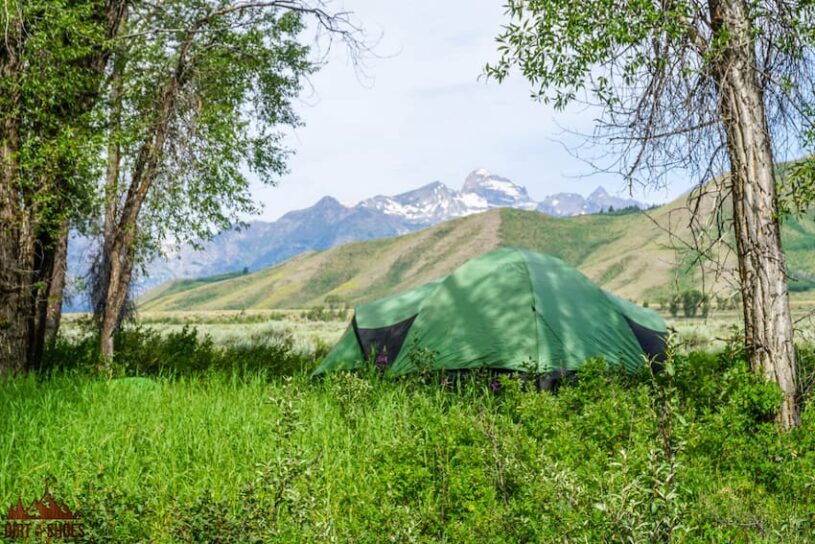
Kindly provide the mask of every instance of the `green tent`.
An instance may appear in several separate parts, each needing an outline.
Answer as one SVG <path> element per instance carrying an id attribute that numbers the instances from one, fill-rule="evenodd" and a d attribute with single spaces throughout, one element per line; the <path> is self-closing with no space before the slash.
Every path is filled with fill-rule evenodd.
<path id="1" fill-rule="evenodd" d="M 620 364 L 631 370 L 639 369 L 648 359 L 661 359 L 664 354 L 666 325 L 657 313 L 618 298 L 603 290 L 575 269 L 555 257 L 515 248 L 501 248 L 471 259 L 445 278 L 383 299 L 357 306 L 350 326 L 314 374 L 356 368 L 372 357 L 395 376 L 416 370 L 409 352 L 417 347 L 434 351 L 434 367 L 438 369 L 488 368 L 546 373 L 573 371 L 589 358 L 601 356 L 610 364 Z"/>

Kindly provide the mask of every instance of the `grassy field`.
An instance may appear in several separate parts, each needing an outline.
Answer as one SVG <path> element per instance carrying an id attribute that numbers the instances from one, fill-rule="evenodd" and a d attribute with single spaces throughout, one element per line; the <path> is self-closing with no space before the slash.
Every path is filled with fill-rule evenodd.
<path id="1" fill-rule="evenodd" d="M 518 382 L 507 381 L 499 394 L 492 393 L 484 377 L 442 387 L 435 380 L 383 381 L 375 376 L 336 374 L 317 384 L 302 377 L 272 379 L 216 373 L 192 378 L 134 378 L 107 380 L 73 375 L 16 378 L 0 386 L 0 407 L 7 416 L 0 423 L 0 504 L 38 497 L 47 486 L 57 498 L 82 511 L 87 542 L 815 542 L 815 422 L 807 410 L 802 429 L 781 436 L 770 421 L 776 390 L 755 382 L 743 366 L 711 357 L 682 360 L 670 382 L 610 374 L 590 365 L 575 385 L 552 395 L 523 391 Z"/>
<path id="2" fill-rule="evenodd" d="M 308 353 L 323 350 L 337 341 L 350 322 L 351 313 L 343 311 L 330 312 L 318 319 L 308 319 L 309 310 L 276 310 L 272 311 L 256 310 L 242 311 L 182 312 L 145 312 L 140 314 L 137 325 L 150 328 L 164 334 L 177 333 L 187 328 L 194 328 L 202 335 L 209 335 L 217 345 L 250 345 L 267 340 L 278 341 L 291 341 L 297 351 Z M 83 314 L 70 314 L 65 319 L 64 334 L 74 338 L 81 337 L 87 333 L 88 327 L 85 323 L 88 317 Z"/>
<path id="3" fill-rule="evenodd" d="M 801 350 L 803 426 L 793 432 L 779 435 L 773 422 L 778 391 L 755 378 L 725 340 L 732 335 L 735 315 L 719 314 L 710 319 L 674 320 L 678 350 L 665 374 L 628 376 L 589 363 L 574 383 L 555 394 L 540 394 L 516 379 L 505 380 L 496 394 L 490 375 L 474 373 L 456 382 L 433 373 L 390 381 L 374 373 L 336 374 L 316 383 L 307 377 L 317 358 L 347 325 L 347 315 L 294 311 L 142 313 L 139 324 L 121 337 L 113 380 L 92 372 L 95 341 L 86 336 L 82 316 L 66 316 L 66 339 L 48 349 L 53 371 L 4 380 L 0 388 L 0 507 L 40 497 L 45 490 L 81 513 L 87 542 L 723 542 L 815 542 L 815 413 L 809 401 L 815 378 L 815 350 Z"/>
<path id="4" fill-rule="evenodd" d="M 156 329 L 164 333 L 181 331 L 184 327 L 194 327 L 203 334 L 210 335 L 217 344 L 252 343 L 264 338 L 290 338 L 301 351 L 311 351 L 331 345 L 337 341 L 348 325 L 352 315 L 351 311 L 328 312 L 317 319 L 308 319 L 309 309 L 293 310 L 278 310 L 150 311 L 139 313 L 139 323 Z M 737 335 L 741 324 L 741 318 L 737 311 L 715 311 L 707 318 L 699 317 L 691 318 L 673 317 L 664 311 L 660 311 L 669 326 L 678 332 L 677 343 L 685 350 L 718 350 Z M 793 296 L 793 317 L 800 342 L 815 345 L 815 300 L 811 296 Z M 69 335 L 82 335 L 81 321 L 87 318 L 82 314 L 68 314 L 66 318 L 65 332 Z"/>

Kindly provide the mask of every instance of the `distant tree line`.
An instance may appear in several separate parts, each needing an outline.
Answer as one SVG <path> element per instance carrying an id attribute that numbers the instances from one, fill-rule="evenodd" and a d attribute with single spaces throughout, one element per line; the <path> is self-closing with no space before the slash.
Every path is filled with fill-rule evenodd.
<path id="1" fill-rule="evenodd" d="M 627 206 L 615 209 L 613 205 L 611 205 L 607 208 L 601 208 L 599 214 L 614 215 L 626 215 L 631 214 L 640 213 L 644 210 L 638 206 L 634 205 Z M 653 209 L 660 206 L 651 206 L 645 209 Z"/>
<path id="2" fill-rule="evenodd" d="M 347 300 L 340 296 L 335 294 L 329 294 L 324 299 L 324 304 L 315 306 L 300 313 L 301 318 L 308 321 L 329 321 L 346 319 L 348 314 L 349 304 Z"/>
<path id="3" fill-rule="evenodd" d="M 736 292 L 728 296 L 719 294 L 713 295 L 707 294 L 697 289 L 687 289 L 672 295 L 656 298 L 660 310 L 669 312 L 672 317 L 682 316 L 687 318 L 698 317 L 708 317 L 711 311 L 737 311 L 741 306 L 742 302 L 740 293 Z M 644 301 L 644 306 L 649 307 L 649 301 Z"/>

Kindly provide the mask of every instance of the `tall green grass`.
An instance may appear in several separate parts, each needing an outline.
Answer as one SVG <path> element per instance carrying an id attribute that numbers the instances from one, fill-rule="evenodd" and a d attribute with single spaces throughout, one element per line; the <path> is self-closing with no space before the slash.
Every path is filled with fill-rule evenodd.
<path id="1" fill-rule="evenodd" d="M 773 422 L 778 390 L 753 376 L 737 352 L 727 351 L 676 357 L 663 374 L 630 376 L 604 370 L 599 362 L 587 364 L 574 385 L 562 386 L 557 394 L 538 393 L 517 379 L 505 379 L 498 394 L 489 388 L 489 376 L 474 374 L 452 381 L 430 374 L 390 382 L 373 373 L 335 374 L 313 383 L 302 370 L 287 378 L 250 369 L 208 367 L 197 372 L 106 380 L 76 368 L 7 379 L 0 386 L 0 506 L 40 496 L 47 485 L 56 497 L 81 510 L 89 541 L 116 542 L 815 542 L 815 411 L 806 403 L 802 428 L 780 435 Z M 806 350 L 801 356 L 804 372 L 811 376 L 815 357 Z"/>

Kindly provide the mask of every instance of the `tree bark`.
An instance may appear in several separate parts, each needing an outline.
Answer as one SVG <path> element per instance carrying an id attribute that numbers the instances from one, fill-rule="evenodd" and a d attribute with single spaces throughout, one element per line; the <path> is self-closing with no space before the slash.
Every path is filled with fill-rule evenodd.
<path id="1" fill-rule="evenodd" d="M 126 52 L 122 52 L 115 58 L 111 80 L 111 99 L 109 140 L 107 150 L 107 163 L 105 181 L 104 225 L 103 234 L 100 277 L 100 293 L 101 299 L 95 311 L 99 320 L 100 336 L 100 352 L 108 362 L 114 353 L 114 335 L 120 324 L 127 292 L 121 295 L 119 287 L 122 280 L 122 262 L 118 255 L 117 233 L 119 209 L 119 184 L 121 164 L 121 147 L 118 140 L 121 122 L 123 83 L 123 73 L 126 62 Z"/>
<path id="2" fill-rule="evenodd" d="M 57 229 L 47 228 L 41 228 L 34 241 L 34 262 L 31 274 L 31 287 L 30 292 L 32 312 L 28 343 L 27 369 L 39 369 L 45 345 L 47 318 L 48 298 L 51 289 L 58 241 L 53 235 L 58 235 Z"/>
<path id="3" fill-rule="evenodd" d="M 0 373 L 31 369 L 41 360 L 44 344 L 46 297 L 50 285 L 53 266 L 54 248 L 51 231 L 34 220 L 39 211 L 34 189 L 23 184 L 19 154 L 22 144 L 21 120 L 24 116 L 24 106 L 20 88 L 25 69 L 22 57 L 24 35 L 22 20 L 9 21 L 10 29 L 0 51 L 0 71 L 3 81 L 2 93 L 6 94 L 8 107 L 2 114 L 2 128 L 0 132 L 0 162 L 3 166 L 0 181 L 0 308 Z M 38 180 L 40 189 L 52 187 L 48 180 Z"/>
<path id="4" fill-rule="evenodd" d="M 61 321 L 67 266 L 67 260 L 69 229 L 69 224 L 66 220 L 60 229 L 54 250 L 54 262 L 50 285 L 48 293 L 45 323 L 45 337 L 46 341 L 54 339 L 58 333 Z"/>
<path id="5" fill-rule="evenodd" d="M 32 262 L 32 232 L 29 216 L 20 203 L 20 174 L 19 155 L 21 139 L 20 132 L 20 97 L 19 84 L 21 65 L 21 52 L 23 45 L 22 21 L 13 18 L 7 21 L 4 39 L 0 45 L 0 86 L 4 95 L 5 109 L 0 120 L 0 374 L 18 371 L 26 368 L 32 313 L 30 293 Z"/>
<path id="6" fill-rule="evenodd" d="M 796 400 L 796 365 L 784 253 L 781 244 L 773 155 L 765 108 L 762 88 L 757 78 L 755 46 L 751 34 L 752 26 L 744 0 L 710 0 L 710 9 L 714 33 L 729 37 L 720 51 L 715 52 L 714 72 L 719 94 L 719 105 L 726 132 L 731 171 L 734 223 L 744 316 L 746 350 L 753 371 L 778 384 L 784 396 L 779 415 L 779 422 L 785 429 L 800 424 Z"/>
<path id="7" fill-rule="evenodd" d="M 114 354 L 114 335 L 122 322 L 134 266 L 135 230 L 134 225 L 132 239 L 130 235 L 119 241 L 113 243 L 111 254 L 107 257 L 109 261 L 108 282 L 104 297 L 104 309 L 100 325 L 100 350 L 103 356 L 109 360 Z"/>

